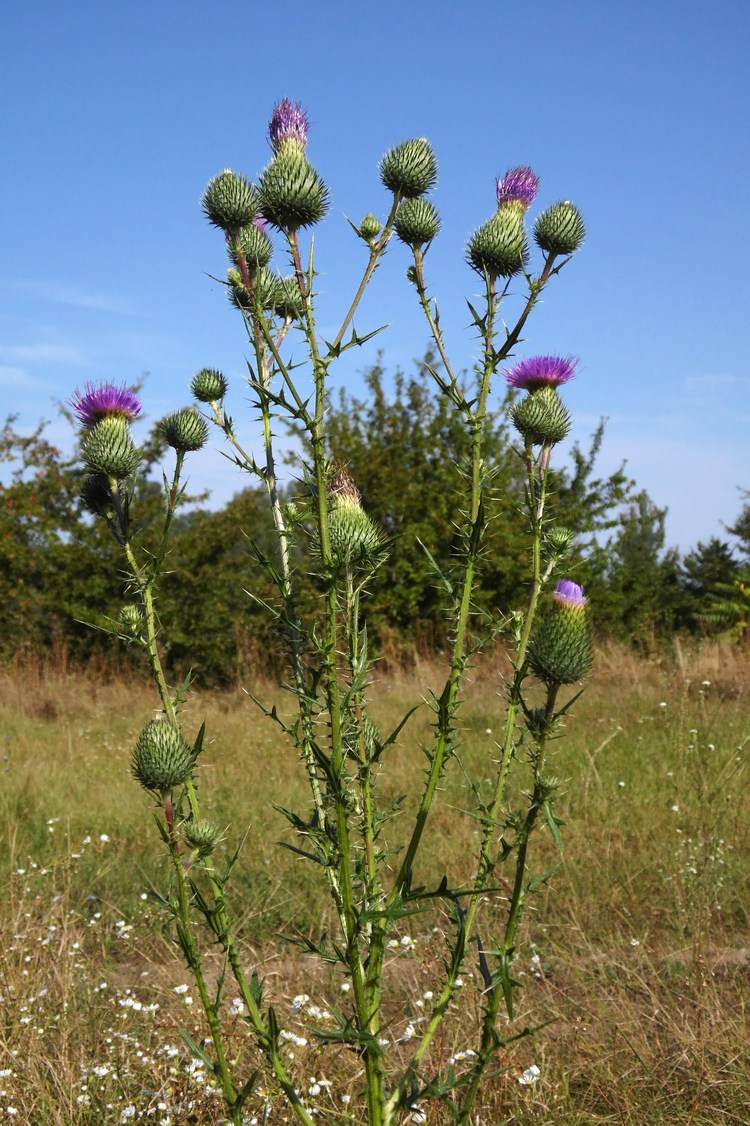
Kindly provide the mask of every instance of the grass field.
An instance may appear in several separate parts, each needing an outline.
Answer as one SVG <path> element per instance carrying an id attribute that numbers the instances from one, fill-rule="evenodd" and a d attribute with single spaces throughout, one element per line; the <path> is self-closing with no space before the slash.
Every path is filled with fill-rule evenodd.
<path id="1" fill-rule="evenodd" d="M 524 986 L 514 1026 L 546 1025 L 499 1060 L 475 1122 L 590 1124 L 747 1123 L 750 1118 L 750 923 L 749 919 L 750 809 L 744 760 L 750 748 L 750 657 L 716 647 L 647 664 L 620 650 L 600 653 L 592 683 L 574 708 L 553 767 L 563 780 L 564 854 L 561 870 L 530 903 L 515 972 Z M 164 855 L 147 798 L 128 775 L 131 746 L 156 704 L 150 686 L 41 670 L 32 664 L 0 673 L 4 895 L 0 915 L 0 1119 L 32 1124 L 220 1123 L 221 1102 L 203 1065 L 190 1058 L 179 1030 L 200 1041 L 206 1031 L 150 886 L 165 887 Z M 233 885 L 248 968 L 258 967 L 290 1033 L 295 1065 L 322 1122 L 356 1122 L 362 1083 L 356 1060 L 304 1044 L 306 1024 L 325 1021 L 325 1009 L 340 1000 L 340 981 L 305 958 L 281 934 L 316 935 L 333 924 L 315 869 L 276 844 L 290 835 L 273 802 L 305 810 L 304 774 L 247 694 L 197 694 L 184 710 L 190 734 L 206 719 L 209 744 L 199 772 L 205 811 L 226 828 L 228 845 L 249 829 Z M 390 1052 L 408 1051 L 407 1026 L 427 1010 L 443 952 L 439 913 L 416 930 L 406 927 L 388 970 L 388 1002 L 393 1015 Z M 478 825 L 466 815 L 461 773 L 452 771 L 434 815 L 432 846 L 414 880 L 430 883 L 446 872 L 454 884 L 466 877 Z M 476 670 L 464 704 L 460 755 L 468 767 L 490 778 L 502 708 L 499 657 Z M 440 667 L 426 662 L 405 672 L 383 669 L 376 691 L 376 711 L 385 731 L 394 726 L 403 710 L 440 682 Z M 381 785 L 392 795 L 413 793 L 424 762 L 418 749 L 431 717 L 421 708 L 386 761 Z M 471 1047 L 479 990 L 468 972 L 460 1005 L 436 1050 L 446 1063 Z M 260 1076 L 247 1121 L 288 1121 Z M 226 997 L 234 1052 L 253 1062 L 241 1015 Z M 530 861 L 541 872 L 555 860 L 554 843 L 539 834 Z M 285 702 L 273 688 L 247 686 L 265 699 Z M 298 993 L 311 997 L 297 1014 L 290 1007 Z M 426 1123 L 447 1121 L 428 1109 Z M 491 902 L 482 925 L 491 928 Z"/>

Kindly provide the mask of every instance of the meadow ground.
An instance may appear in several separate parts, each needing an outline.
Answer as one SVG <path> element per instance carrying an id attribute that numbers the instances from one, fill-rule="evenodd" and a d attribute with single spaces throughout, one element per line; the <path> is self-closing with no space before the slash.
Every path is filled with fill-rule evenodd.
<path id="1" fill-rule="evenodd" d="M 713 647 L 646 663 L 620 650 L 600 653 L 592 683 L 573 709 L 553 767 L 563 780 L 564 854 L 560 871 L 530 902 L 514 972 L 523 985 L 512 1029 L 545 1025 L 507 1050 L 485 1092 L 477 1124 L 743 1124 L 750 1120 L 750 922 L 749 918 L 750 806 L 744 761 L 750 751 L 750 656 Z M 41 669 L 32 664 L 0 673 L 2 868 L 4 893 L 0 912 L 0 1119 L 38 1126 L 94 1126 L 101 1123 L 219 1124 L 222 1104 L 204 1065 L 190 1056 L 180 1030 L 199 1041 L 207 1032 L 151 885 L 164 889 L 167 874 L 149 800 L 128 775 L 133 742 L 156 705 L 150 685 Z M 322 1122 L 356 1122 L 362 1082 L 355 1060 L 332 1050 L 317 1055 L 304 1031 L 341 1000 L 341 981 L 300 954 L 281 934 L 316 935 L 333 924 L 315 868 L 276 844 L 291 837 L 273 802 L 305 810 L 304 777 L 295 759 L 246 693 L 193 694 L 185 710 L 189 732 L 206 720 L 208 744 L 199 773 L 206 812 L 227 828 L 228 845 L 249 829 L 232 888 L 249 970 L 257 966 L 289 1032 L 292 1064 Z M 408 1053 L 408 1026 L 427 1011 L 444 951 L 439 912 L 416 928 L 406 919 L 388 969 L 391 1053 Z M 430 884 L 446 872 L 454 885 L 467 875 L 478 824 L 467 815 L 461 772 L 452 770 L 433 817 L 431 843 L 414 880 Z M 499 657 L 476 670 L 464 704 L 461 756 L 468 768 L 490 779 L 502 709 Z M 374 695 L 383 730 L 441 679 L 438 665 L 426 662 L 405 672 L 383 669 Z M 421 708 L 385 761 L 382 784 L 391 795 L 414 793 L 424 761 L 418 749 L 431 717 Z M 480 992 L 467 971 L 464 990 L 431 1062 L 440 1068 L 471 1047 Z M 260 1075 L 247 1122 L 288 1121 Z M 226 1017 L 234 1052 L 252 1065 L 253 1050 L 229 990 Z M 554 842 L 540 833 L 531 851 L 531 867 L 541 873 L 555 860 Z M 311 999 L 295 1013 L 291 1001 L 302 993 Z M 449 1121 L 426 1107 L 425 1123 Z M 247 685 L 270 701 L 274 689 Z M 493 903 L 488 904 L 483 927 L 492 928 Z"/>

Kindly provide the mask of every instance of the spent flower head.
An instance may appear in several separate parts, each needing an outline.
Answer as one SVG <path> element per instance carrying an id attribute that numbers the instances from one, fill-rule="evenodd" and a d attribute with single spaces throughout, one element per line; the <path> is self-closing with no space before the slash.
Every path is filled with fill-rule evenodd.
<path id="1" fill-rule="evenodd" d="M 569 381 L 574 375 L 579 361 L 574 357 L 563 357 L 551 355 L 531 357 L 520 362 L 505 372 L 506 379 L 512 387 L 533 391 L 545 387 L 556 387 Z"/>
<path id="2" fill-rule="evenodd" d="M 502 178 L 497 178 L 496 187 L 498 205 L 510 203 L 521 203 L 526 211 L 534 201 L 539 187 L 539 177 L 529 166 L 519 166 L 508 170 Z"/>
<path id="3" fill-rule="evenodd" d="M 307 143 L 309 131 L 309 121 L 300 104 L 285 98 L 276 105 L 273 111 L 269 125 L 268 138 L 274 153 L 279 153 L 282 147 L 290 143 L 299 149 L 303 151 Z"/>
<path id="4" fill-rule="evenodd" d="M 137 396 L 123 384 L 118 386 L 106 383 L 96 384 L 86 382 L 83 392 L 77 389 L 68 402 L 85 428 L 91 429 L 105 417 L 115 416 L 126 422 L 131 422 L 140 414 L 142 406 Z"/>

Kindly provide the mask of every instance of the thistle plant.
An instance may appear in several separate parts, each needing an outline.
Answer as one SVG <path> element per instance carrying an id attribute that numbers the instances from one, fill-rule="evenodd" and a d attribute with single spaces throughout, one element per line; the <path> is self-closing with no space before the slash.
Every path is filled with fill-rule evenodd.
<path id="1" fill-rule="evenodd" d="M 309 123 L 302 107 L 285 99 L 273 112 L 268 132 L 272 156 L 255 180 L 225 169 L 210 181 L 201 200 L 206 217 L 223 234 L 229 261 L 225 286 L 250 342 L 247 382 L 259 420 L 260 457 L 249 453 L 225 407 L 230 382 L 217 369 L 203 368 L 191 380 L 196 406 L 181 408 L 162 422 L 162 435 L 176 455 L 165 489 L 163 532 L 157 550 L 139 552 L 131 512 L 138 452 L 129 429 L 141 406 L 125 388 L 89 387 L 72 401 L 81 421 L 86 503 L 108 525 L 123 550 L 128 600 L 111 632 L 144 650 L 159 694 L 159 715 L 146 721 L 133 753 L 132 775 L 156 803 L 159 831 L 171 863 L 171 885 L 160 894 L 205 1010 L 207 1034 L 201 1045 L 188 1042 L 217 1078 L 231 1123 L 242 1123 L 254 1096 L 259 1073 L 237 1074 L 242 1054 L 230 1049 L 224 986 L 231 975 L 242 999 L 246 1033 L 255 1043 L 265 1086 L 287 1101 L 290 1115 L 309 1126 L 318 1115 L 294 1073 L 277 1012 L 236 934 L 229 882 L 242 848 L 196 781 L 204 751 L 204 733 L 183 730 L 182 707 L 191 683 L 171 688 L 164 673 L 157 605 L 175 511 L 183 496 L 183 463 L 206 443 L 209 424 L 220 432 L 237 467 L 266 489 L 278 545 L 273 559 L 257 553 L 278 594 L 268 610 L 286 639 L 290 688 L 297 709 L 291 719 L 265 707 L 292 764 L 298 758 L 309 782 L 309 806 L 297 811 L 278 806 L 298 838 L 292 849 L 307 862 L 333 906 L 336 932 L 298 939 L 308 954 L 334 966 L 345 988 L 332 1025 L 314 1031 L 317 1048 L 347 1048 L 361 1069 L 361 1103 L 319 1117 L 389 1126 L 437 1103 L 451 1122 L 475 1122 L 483 1079 L 506 1066 L 511 1042 L 530 1031 L 508 1032 L 519 984 L 512 969 L 527 900 L 550 875 L 533 870 L 530 850 L 534 836 L 545 827 L 559 847 L 561 823 L 555 809 L 560 783 L 550 770 L 551 744 L 575 695 L 560 703 L 560 691 L 584 679 L 591 666 L 590 612 L 582 589 L 564 571 L 573 533 L 552 523 L 547 509 L 551 455 L 572 424 L 559 390 L 575 375 L 575 359 L 535 355 L 509 366 L 537 300 L 583 242 L 584 222 L 571 202 L 558 202 L 540 213 L 531 231 L 542 261 L 534 269 L 526 220 L 540 182 L 530 167 L 513 168 L 497 181 L 493 212 L 467 239 L 466 258 L 481 292 L 468 306 L 479 352 L 470 381 L 459 377 L 441 328 L 438 307 L 428 290 L 426 258 L 441 221 L 429 194 L 437 179 L 436 155 L 424 137 L 401 142 L 381 157 L 379 179 L 389 196 L 382 221 L 371 210 L 353 230 L 362 254 L 361 280 L 330 342 L 318 333 L 312 238 L 302 238 L 329 210 L 329 188 L 308 158 Z M 428 697 L 433 722 L 430 745 L 409 751 L 427 757 L 404 846 L 394 850 L 396 803 L 383 797 L 382 774 L 396 742 L 410 746 L 409 711 L 392 732 L 380 732 L 370 712 L 376 657 L 367 628 L 367 584 L 399 543 L 390 541 L 367 513 L 355 481 L 327 439 L 326 410 L 330 374 L 341 355 L 365 345 L 379 330 L 360 333 L 353 326 L 361 299 L 393 241 L 410 257 L 407 276 L 439 358 L 431 369 L 436 395 L 445 396 L 470 434 L 470 459 L 458 472 L 460 549 L 448 570 L 430 556 L 450 624 L 447 675 Z M 507 388 L 526 485 L 523 519 L 528 539 L 528 596 L 525 606 L 478 611 L 492 474 L 487 463 L 486 432 L 490 394 Z M 387 955 L 404 917 L 432 919 L 440 912 L 444 974 L 425 1014 L 398 1060 L 387 1051 Z M 510 655 L 507 670 L 497 669 L 498 738 L 491 786 L 472 776 L 461 759 L 463 686 L 473 662 L 498 639 Z M 440 855 L 433 815 L 449 771 L 465 773 L 470 814 L 481 826 L 470 880 L 456 884 L 447 871 L 435 886 L 418 886 L 414 877 L 422 849 Z M 469 969 L 481 984 L 481 1014 L 472 1050 L 446 1063 L 438 1048 Z M 296 496 L 279 484 L 274 434 L 280 421 L 302 439 Z M 314 569 L 317 601 L 307 617 L 301 613 L 299 571 Z M 218 986 L 209 987 L 203 957 L 209 943 L 225 953 Z M 500 317 L 505 299 L 520 302 L 510 328 Z M 286 273 L 272 269 L 273 255 L 289 264 Z"/>

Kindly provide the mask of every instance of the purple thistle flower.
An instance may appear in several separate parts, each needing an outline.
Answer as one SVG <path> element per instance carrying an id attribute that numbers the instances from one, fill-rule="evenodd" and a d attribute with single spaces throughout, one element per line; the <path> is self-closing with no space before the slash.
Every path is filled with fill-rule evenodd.
<path id="1" fill-rule="evenodd" d="M 284 144 L 292 142 L 300 148 L 304 149 L 308 140 L 309 126 L 308 118 L 300 104 L 288 99 L 284 99 L 274 107 L 268 130 L 268 138 L 274 153 L 278 153 Z"/>
<path id="2" fill-rule="evenodd" d="M 557 603 L 563 607 L 578 608 L 587 606 L 587 600 L 584 595 L 583 587 L 571 580 L 567 579 L 560 579 L 556 585 L 554 593 L 554 597 Z"/>
<path id="3" fill-rule="evenodd" d="M 570 380 L 574 375 L 579 361 L 574 357 L 546 356 L 535 356 L 522 361 L 509 370 L 504 371 L 508 383 L 513 387 L 533 391 L 545 386 L 556 387 Z"/>
<path id="4" fill-rule="evenodd" d="M 508 170 L 503 178 L 496 181 L 497 200 L 499 205 L 505 203 L 520 202 L 526 210 L 534 202 L 539 186 L 539 177 L 529 166 L 520 166 Z"/>
<path id="5" fill-rule="evenodd" d="M 142 406 L 137 396 L 123 384 L 118 387 L 113 384 L 95 384 L 87 382 L 82 393 L 77 388 L 68 403 L 77 415 L 82 425 L 88 429 L 95 427 L 104 417 L 116 416 L 130 423 L 140 414 Z"/>

